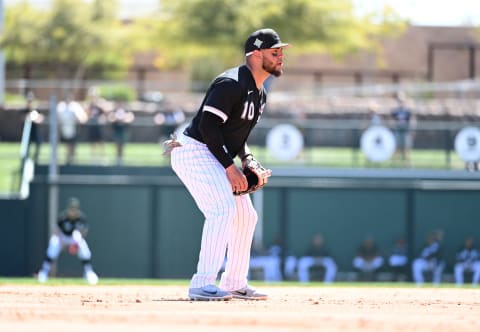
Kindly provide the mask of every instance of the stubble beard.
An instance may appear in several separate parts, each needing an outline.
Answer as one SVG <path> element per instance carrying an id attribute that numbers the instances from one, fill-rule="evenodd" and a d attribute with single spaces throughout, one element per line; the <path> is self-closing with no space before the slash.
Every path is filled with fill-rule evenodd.
<path id="1" fill-rule="evenodd" d="M 270 65 L 270 66 L 264 62 L 262 65 L 262 68 L 267 72 L 272 75 L 276 77 L 280 77 L 283 73 L 283 69 L 277 70 L 275 66 Z"/>

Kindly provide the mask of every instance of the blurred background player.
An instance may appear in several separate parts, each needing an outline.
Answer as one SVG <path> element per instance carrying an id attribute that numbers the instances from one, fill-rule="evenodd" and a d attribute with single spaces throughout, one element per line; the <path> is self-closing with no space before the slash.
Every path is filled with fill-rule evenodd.
<path id="1" fill-rule="evenodd" d="M 252 270 L 262 270 L 263 274 L 263 278 L 265 282 L 277 282 L 282 281 L 283 277 L 281 271 L 281 248 L 274 245 L 268 248 L 268 250 L 264 249 L 261 245 L 254 243 L 251 251 L 249 277 L 252 278 Z"/>
<path id="2" fill-rule="evenodd" d="M 469 272 L 473 273 L 472 278 L 472 284 L 477 286 L 480 279 L 480 253 L 476 247 L 475 249 L 475 242 L 473 236 L 469 236 L 465 239 L 464 244 L 460 250 L 456 254 L 455 260 L 454 271 L 455 281 L 457 285 L 462 285 L 464 282 L 464 273 Z"/>
<path id="3" fill-rule="evenodd" d="M 74 100 L 71 93 L 67 93 L 65 100 L 60 101 L 57 106 L 58 120 L 60 131 L 60 135 L 62 142 L 64 142 L 66 146 L 66 164 L 73 164 L 75 157 L 76 147 L 79 128 L 78 126 L 87 122 L 88 118 L 87 114 L 81 104 Z"/>
<path id="4" fill-rule="evenodd" d="M 360 272 L 360 280 L 365 281 L 374 281 L 376 272 L 383 266 L 384 260 L 380 253 L 379 249 L 375 241 L 372 237 L 367 237 L 360 245 L 357 249 L 356 255 L 353 260 L 353 264 L 354 268 Z"/>
<path id="5" fill-rule="evenodd" d="M 84 277 L 89 284 L 96 284 L 99 278 L 93 270 L 91 262 L 91 252 L 85 239 L 88 231 L 88 227 L 85 215 L 80 209 L 80 201 L 73 196 L 69 201 L 66 209 L 60 213 L 55 231 L 51 236 L 49 241 L 45 259 L 38 274 L 38 281 L 43 283 L 47 281 L 52 264 L 57 260 L 62 250 L 68 247 L 69 254 L 77 255 L 83 265 L 84 273 Z"/>
<path id="6" fill-rule="evenodd" d="M 123 103 L 119 103 L 114 106 L 113 112 L 112 110 L 108 115 L 108 119 L 112 126 L 113 132 L 113 139 L 115 143 L 116 151 L 116 165 L 120 167 L 123 163 L 124 151 L 125 145 L 129 138 L 129 128 L 135 118 L 134 112 L 129 111 Z"/>
<path id="7" fill-rule="evenodd" d="M 320 234 L 313 235 L 312 241 L 309 247 L 306 252 L 305 256 L 299 258 L 298 263 L 298 278 L 300 282 L 310 282 L 310 268 L 317 266 L 323 267 L 325 269 L 324 280 L 325 283 L 332 283 L 335 279 L 336 274 L 337 270 L 337 266 L 334 260 L 331 256 L 328 250 L 325 245 L 324 237 Z"/>
<path id="8" fill-rule="evenodd" d="M 153 120 L 155 125 L 159 126 L 160 131 L 159 134 L 159 142 L 163 142 L 164 140 L 169 138 L 174 133 L 177 128 L 185 122 L 186 118 L 184 111 L 179 107 L 176 106 L 172 103 L 166 101 L 166 111 L 159 112 L 155 115 Z"/>
<path id="9" fill-rule="evenodd" d="M 424 272 L 433 272 L 432 281 L 434 285 L 438 285 L 441 281 L 442 274 L 445 267 L 445 263 L 442 256 L 442 250 L 441 241 L 443 236 L 443 232 L 430 232 L 427 236 L 426 242 L 419 255 L 413 262 L 412 266 L 412 270 L 414 282 L 418 285 L 422 285 L 424 282 Z"/>
<path id="10" fill-rule="evenodd" d="M 379 113 L 379 108 L 377 103 L 372 101 L 368 103 L 368 124 L 366 129 L 371 126 L 378 126 L 383 125 L 383 119 L 381 115 Z"/>
<path id="11" fill-rule="evenodd" d="M 408 250 L 405 238 L 401 237 L 396 240 L 389 257 L 388 258 L 388 263 L 393 273 L 393 279 L 396 281 L 405 281 L 407 277 L 408 263 Z"/>
<path id="12" fill-rule="evenodd" d="M 393 130 L 395 135 L 396 143 L 395 159 L 400 161 L 405 167 L 411 167 L 410 151 L 413 145 L 413 138 L 414 134 L 412 130 L 416 122 L 412 109 L 407 106 L 407 98 L 404 92 L 400 91 L 397 95 L 396 98 L 398 105 L 391 110 L 391 116 L 393 120 Z"/>
<path id="13" fill-rule="evenodd" d="M 100 162 L 104 155 L 103 132 L 103 128 L 106 122 L 106 111 L 104 108 L 103 103 L 96 90 L 97 89 L 92 89 L 89 94 L 90 100 L 86 108 L 88 118 L 87 125 L 87 130 L 88 140 L 91 146 L 91 153 L 94 163 Z"/>

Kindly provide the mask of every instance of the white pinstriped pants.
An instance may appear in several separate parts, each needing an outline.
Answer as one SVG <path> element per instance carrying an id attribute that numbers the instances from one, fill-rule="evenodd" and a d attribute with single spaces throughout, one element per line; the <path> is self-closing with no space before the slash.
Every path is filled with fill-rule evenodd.
<path id="1" fill-rule="evenodd" d="M 249 268 L 250 252 L 255 226 L 258 218 L 249 195 L 234 196 L 224 168 L 217 160 L 204 144 L 182 134 L 178 139 L 182 146 L 173 149 L 171 153 L 171 164 L 173 169 L 189 191 L 205 218 L 202 235 L 200 252 L 196 272 L 193 276 L 190 283 L 190 288 L 197 288 L 216 283 L 217 276 L 227 254 L 225 270 L 222 274 L 219 287 L 228 291 L 236 290 L 246 286 Z"/>

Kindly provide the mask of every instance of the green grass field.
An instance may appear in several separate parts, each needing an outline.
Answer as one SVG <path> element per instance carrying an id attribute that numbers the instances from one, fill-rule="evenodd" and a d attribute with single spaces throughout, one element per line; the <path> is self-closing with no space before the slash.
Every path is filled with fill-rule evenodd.
<path id="1" fill-rule="evenodd" d="M 278 161 L 270 152 L 263 148 L 253 146 L 252 149 L 256 157 L 267 167 L 284 166 L 329 167 L 338 168 L 390 168 L 405 167 L 403 162 L 392 160 L 379 164 L 374 164 L 367 161 L 359 149 L 322 147 L 305 149 L 295 160 L 287 162 Z M 19 179 L 20 159 L 20 143 L 9 143 L 1 142 L 0 147 L 0 194 L 14 192 Z M 126 145 L 124 153 L 123 165 L 130 166 L 169 166 L 169 157 L 162 156 L 163 148 L 160 144 L 137 144 L 131 143 Z M 464 164 L 453 151 L 448 154 L 443 150 L 413 150 L 411 154 L 411 167 L 422 169 L 464 169 Z M 108 166 L 116 164 L 115 147 L 112 143 L 105 143 L 100 154 L 94 151 L 89 144 L 78 144 L 75 164 L 82 165 L 101 165 Z M 51 157 L 51 151 L 47 144 L 43 144 L 40 151 L 39 164 L 48 164 Z M 65 164 L 65 147 L 60 145 L 57 153 L 59 164 Z"/>
<path id="2" fill-rule="evenodd" d="M 259 288 L 263 286 L 274 287 L 360 287 L 364 288 L 379 287 L 404 288 L 419 288 L 414 283 L 410 282 L 336 282 L 328 285 L 319 281 L 314 281 L 307 283 L 301 283 L 293 281 L 286 281 L 275 283 L 266 283 L 262 281 L 250 281 L 249 283 L 254 286 Z M 141 285 L 144 286 L 178 286 L 188 288 L 189 280 L 183 279 L 146 279 L 124 278 L 100 278 L 98 285 L 127 286 Z M 74 285 L 90 287 L 83 278 L 50 278 L 46 284 L 54 286 L 57 285 Z M 0 278 L 0 285 L 10 284 L 13 285 L 36 285 L 40 283 L 34 278 L 23 277 L 11 278 L 6 278 Z M 454 283 L 442 283 L 436 287 L 430 283 L 425 283 L 421 288 L 459 288 Z M 465 284 L 461 288 L 476 288 L 469 284 Z"/>

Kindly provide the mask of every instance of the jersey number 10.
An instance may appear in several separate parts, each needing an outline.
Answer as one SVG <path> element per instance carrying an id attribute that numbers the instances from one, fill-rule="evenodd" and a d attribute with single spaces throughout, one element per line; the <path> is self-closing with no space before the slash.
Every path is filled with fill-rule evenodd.
<path id="1" fill-rule="evenodd" d="M 246 119 L 251 120 L 249 121 L 253 120 L 254 116 L 254 104 L 252 103 L 246 102 L 244 105 L 244 109 L 242 113 L 241 118 L 245 120 Z"/>

